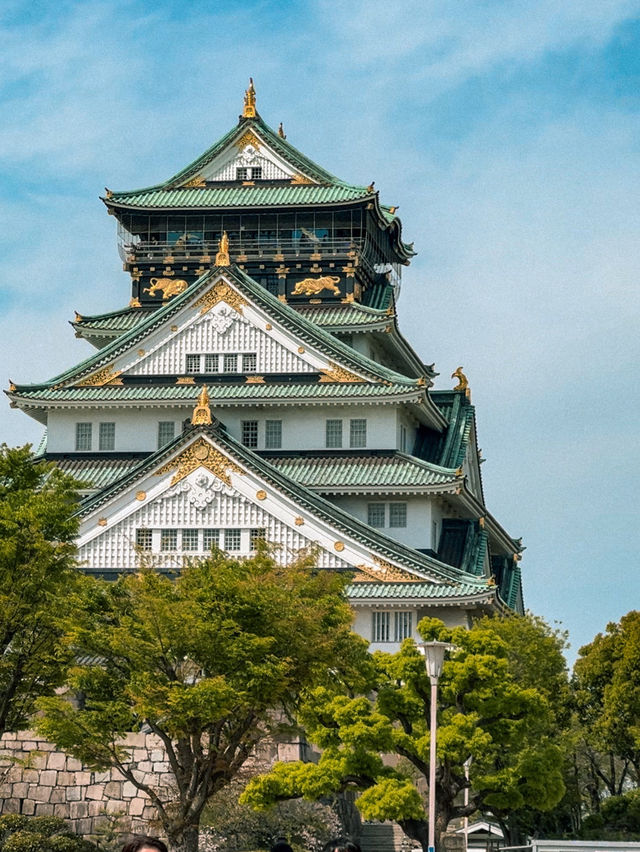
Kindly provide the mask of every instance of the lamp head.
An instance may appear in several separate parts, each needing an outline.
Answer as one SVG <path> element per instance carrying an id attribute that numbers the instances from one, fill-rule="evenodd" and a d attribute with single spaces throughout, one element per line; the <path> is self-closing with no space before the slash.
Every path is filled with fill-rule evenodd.
<path id="1" fill-rule="evenodd" d="M 456 647 L 446 642 L 431 641 L 423 643 L 418 646 L 424 654 L 427 673 L 432 681 L 437 681 L 440 677 L 446 652 L 454 649 Z"/>

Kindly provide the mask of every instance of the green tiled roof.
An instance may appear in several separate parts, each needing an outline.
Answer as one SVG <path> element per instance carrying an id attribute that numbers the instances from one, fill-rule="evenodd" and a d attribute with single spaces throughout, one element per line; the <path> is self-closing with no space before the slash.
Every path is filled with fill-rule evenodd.
<path id="1" fill-rule="evenodd" d="M 403 583 L 399 582 L 393 583 L 358 582 L 352 583 L 346 587 L 346 595 L 351 599 L 384 599 L 393 598 L 412 599 L 435 598 L 457 598 L 482 595 L 491 596 L 493 591 L 485 582 L 481 583 L 466 582 L 462 580 L 452 587 L 437 584 L 416 582 Z"/>
<path id="2" fill-rule="evenodd" d="M 283 474 L 267 461 L 260 457 L 230 436 L 224 429 L 214 426 L 199 428 L 180 435 L 172 442 L 145 459 L 133 470 L 108 487 L 84 501 L 78 513 L 85 514 L 106 503 L 144 474 L 160 467 L 164 461 L 199 433 L 207 433 L 227 451 L 231 457 L 254 471 L 257 475 L 295 501 L 302 510 L 306 509 L 324 519 L 336 529 L 360 542 L 381 556 L 403 566 L 441 580 L 448 585 L 463 582 L 473 586 L 474 582 L 471 576 L 401 543 L 393 540 L 380 531 L 367 525 L 312 491 Z M 477 579 L 478 592 L 484 585 L 484 581 Z"/>
<path id="3" fill-rule="evenodd" d="M 396 489 L 419 488 L 433 488 L 454 484 L 458 481 L 454 470 L 445 469 L 402 453 L 386 456 L 365 455 L 357 456 L 344 455 L 324 456 L 289 456 L 279 457 L 275 454 L 268 457 L 270 463 L 286 476 L 307 487 L 316 489 L 378 488 Z"/>
<path id="4" fill-rule="evenodd" d="M 212 404 L 219 400 L 229 401 L 240 400 L 246 401 L 305 400 L 323 399 L 340 400 L 395 397 L 417 396 L 420 390 L 407 385 L 363 382 L 355 383 L 335 383 L 329 382 L 295 383 L 235 384 L 223 383 L 207 385 Z M 199 385 L 174 384 L 170 385 L 112 385 L 56 388 L 35 386 L 21 388 L 13 396 L 21 400 L 60 402 L 103 402 L 176 401 L 195 402 L 201 390 Z"/>
<path id="5" fill-rule="evenodd" d="M 316 324 L 326 328 L 340 329 L 344 327 L 357 328 L 380 324 L 386 325 L 391 322 L 393 318 L 387 314 L 385 310 L 376 310 L 353 303 L 347 304 L 330 304 L 306 306 L 298 309 L 299 313 Z"/>
<path id="6" fill-rule="evenodd" d="M 108 344 L 86 360 L 44 383 L 29 385 L 20 385 L 9 395 L 19 397 L 26 392 L 51 388 L 55 385 L 74 383 L 113 362 L 114 358 L 129 350 L 149 333 L 178 312 L 181 308 L 207 288 L 213 278 L 222 272 L 231 279 L 241 292 L 268 312 L 276 322 L 280 322 L 302 341 L 309 344 L 344 366 L 375 379 L 417 388 L 417 380 L 402 375 L 366 357 L 301 315 L 289 305 L 281 302 L 264 288 L 236 267 L 226 267 L 221 270 L 215 266 L 180 294 L 174 297 L 135 326 Z M 348 387 L 355 388 L 358 383 L 348 383 Z"/>
<path id="7" fill-rule="evenodd" d="M 108 459 L 110 458 L 82 459 L 70 457 L 61 459 L 55 458 L 55 464 L 66 473 L 94 488 L 104 488 L 109 486 L 141 464 L 141 458 L 132 458 L 126 459 L 120 458 Z"/>
<path id="8" fill-rule="evenodd" d="M 235 186 L 223 185 L 217 186 L 212 184 L 206 187 L 196 188 L 154 189 L 130 194 L 120 193 L 112 198 L 120 206 L 139 208 L 163 208 L 184 209 L 240 207 L 244 208 L 267 207 L 305 206 L 342 203 L 366 198 L 369 194 L 366 188 L 341 184 L 325 186 L 307 185 L 273 185 Z"/>
<path id="9" fill-rule="evenodd" d="M 103 314 L 91 316 L 82 316 L 80 320 L 75 321 L 71 324 L 76 328 L 85 330 L 115 332 L 119 334 L 134 327 L 147 318 L 158 307 L 154 306 L 152 310 L 128 307 L 115 311 Z"/>

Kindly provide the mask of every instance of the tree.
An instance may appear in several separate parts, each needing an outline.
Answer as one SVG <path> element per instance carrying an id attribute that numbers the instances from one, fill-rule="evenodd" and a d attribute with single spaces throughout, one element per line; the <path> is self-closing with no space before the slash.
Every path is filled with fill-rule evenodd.
<path id="1" fill-rule="evenodd" d="M 174 580 L 147 568 L 112 583 L 96 582 L 82 612 L 68 627 L 68 641 L 88 659 L 72 668 L 67 684 L 80 699 L 77 707 L 60 697 L 42 700 L 38 729 L 59 746 L 93 768 L 116 766 L 124 777 L 149 796 L 173 849 L 196 852 L 201 814 L 210 797 L 234 779 L 261 740 L 274 734 L 294 709 L 302 690 L 336 681 L 342 671 L 358 670 L 366 653 L 366 643 L 350 631 L 352 614 L 342 594 L 345 577 L 334 572 L 315 572 L 311 555 L 287 567 L 280 566 L 263 546 L 253 559 L 235 561 L 217 551 L 201 562 L 187 566 Z M 119 740 L 126 732 L 139 730 L 143 725 L 163 741 L 174 784 L 158 787 L 146 783 Z"/>
<path id="2" fill-rule="evenodd" d="M 36 698 L 51 693 L 61 684 L 70 655 L 61 638 L 60 617 L 68 611 L 67 595 L 79 580 L 75 567 L 75 540 L 77 521 L 74 516 L 77 482 L 50 464 L 35 461 L 29 445 L 15 450 L 2 445 L 0 449 L 0 734 L 27 726 Z"/>
<path id="3" fill-rule="evenodd" d="M 573 686 L 576 706 L 583 733 L 583 750 L 587 760 L 590 811 L 598 811 L 603 794 L 619 797 L 631 784 L 636 786 L 640 778 L 640 643 L 640 612 L 631 611 L 617 623 L 609 623 L 605 634 L 598 634 L 591 643 L 581 648 L 574 669 Z"/>
<path id="4" fill-rule="evenodd" d="M 556 641 L 549 641 L 549 630 L 539 620 L 515 617 L 511 620 L 483 619 L 469 630 L 462 628 L 449 629 L 436 619 L 424 618 L 417 627 L 422 638 L 451 642 L 457 647 L 443 668 L 439 689 L 438 766 L 436 772 L 436 842 L 439 847 L 450 820 L 479 811 L 489 812 L 503 822 L 508 814 L 526 807 L 543 811 L 553 808 L 564 794 L 561 753 L 554 741 L 557 724 L 551 700 L 537 682 L 542 679 L 534 670 L 546 653 L 561 654 Z M 322 686 L 314 690 L 301 708 L 300 720 L 312 742 L 324 749 L 318 764 L 276 764 L 269 773 L 255 778 L 249 784 L 241 800 L 261 809 L 280 799 L 302 796 L 313 799 L 351 787 L 362 791 L 357 803 L 363 818 L 396 820 L 407 835 L 427 849 L 428 835 L 426 792 L 429 769 L 429 734 L 428 727 L 430 690 L 423 657 L 412 639 L 408 639 L 397 654 L 375 653 L 375 676 L 370 696 L 336 694 Z M 509 636 L 520 628 L 539 644 L 539 653 L 517 654 L 501 634 Z M 563 664 L 556 659 L 550 669 L 556 686 L 566 683 Z M 467 807 L 459 795 L 467 787 L 471 790 Z M 466 761 L 470 761 L 469 782 L 464 775 Z"/>

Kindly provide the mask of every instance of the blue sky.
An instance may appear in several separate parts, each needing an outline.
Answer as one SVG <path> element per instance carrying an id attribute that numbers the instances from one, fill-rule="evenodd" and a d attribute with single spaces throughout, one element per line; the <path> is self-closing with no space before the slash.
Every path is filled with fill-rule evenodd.
<path id="1" fill-rule="evenodd" d="M 422 357 L 441 371 L 436 387 L 451 387 L 450 373 L 462 363 L 476 403 L 488 508 L 528 547 L 522 565 L 528 607 L 569 630 L 573 651 L 639 603 L 638 559 L 634 542 L 639 513 L 636 375 L 639 361 L 640 0 L 405 2 L 370 0 L 300 2 L 125 2 L 4 2 L 0 10 L 0 250 L 0 323 L 4 381 L 42 381 L 90 353 L 67 324 L 74 311 L 94 313 L 123 306 L 130 294 L 117 254 L 114 222 L 97 198 L 104 188 L 127 189 L 162 181 L 194 158 L 236 122 L 249 74 L 255 78 L 260 113 L 273 127 L 283 120 L 290 141 L 335 174 L 354 183 L 375 182 L 385 203 L 399 205 L 406 239 L 414 240 L 419 254 L 405 273 L 400 308 L 401 327 Z M 39 425 L 6 407 L 0 408 L 0 438 L 11 444 L 39 440 Z"/>

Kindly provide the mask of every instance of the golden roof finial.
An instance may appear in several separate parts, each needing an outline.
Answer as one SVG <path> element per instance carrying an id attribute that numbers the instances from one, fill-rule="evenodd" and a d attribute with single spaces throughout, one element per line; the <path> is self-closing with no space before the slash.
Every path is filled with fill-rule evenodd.
<path id="1" fill-rule="evenodd" d="M 230 266 L 229 247 L 229 242 L 227 232 L 224 231 L 219 242 L 219 249 L 216 255 L 215 264 L 217 266 Z"/>
<path id="2" fill-rule="evenodd" d="M 212 419 L 209 402 L 209 398 L 207 386 L 204 385 L 198 399 L 198 403 L 194 409 L 191 420 L 191 425 L 211 425 Z"/>
<path id="3" fill-rule="evenodd" d="M 253 80 L 250 76 L 250 82 L 249 87 L 246 91 L 244 97 L 244 101 L 243 118 L 252 118 L 256 117 L 256 95 Z"/>
<path id="4" fill-rule="evenodd" d="M 458 384 L 452 389 L 455 391 L 467 391 L 468 387 L 468 381 L 465 375 L 462 371 L 464 369 L 460 366 L 452 373 L 451 378 L 458 378 Z"/>
<path id="5" fill-rule="evenodd" d="M 283 123 L 281 121 L 278 128 L 278 136 L 283 139 L 286 139 L 286 135 L 284 131 Z"/>

